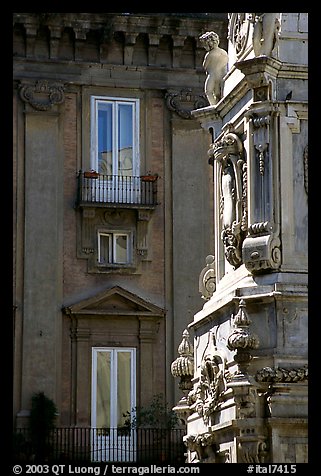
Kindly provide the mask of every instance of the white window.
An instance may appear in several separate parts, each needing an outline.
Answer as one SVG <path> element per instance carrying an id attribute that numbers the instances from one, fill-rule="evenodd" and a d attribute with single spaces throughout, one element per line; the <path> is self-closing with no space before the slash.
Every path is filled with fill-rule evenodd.
<path id="1" fill-rule="evenodd" d="M 131 261 L 131 234 L 128 232 L 98 232 L 98 263 L 107 265 L 110 264 L 129 264 Z"/>
<path id="2" fill-rule="evenodd" d="M 139 99 L 134 99 L 116 98 L 97 96 L 91 96 L 91 168 L 104 175 L 127 177 L 139 176 Z"/>

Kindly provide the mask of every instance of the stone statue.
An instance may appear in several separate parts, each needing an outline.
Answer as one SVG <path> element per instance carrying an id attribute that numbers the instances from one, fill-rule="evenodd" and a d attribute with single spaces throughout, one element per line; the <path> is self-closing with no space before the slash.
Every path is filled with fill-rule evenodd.
<path id="1" fill-rule="evenodd" d="M 227 71 L 228 55 L 226 51 L 218 47 L 219 43 L 219 37 L 215 32 L 211 31 L 200 36 L 199 38 L 202 44 L 207 51 L 203 61 L 203 66 L 206 72 L 206 77 L 204 90 L 210 105 L 214 105 L 221 99 L 223 78 Z"/>
<path id="2" fill-rule="evenodd" d="M 277 39 L 277 34 L 280 27 L 279 14 L 277 13 L 252 13 L 250 17 L 252 22 L 254 23 L 253 36 L 253 48 L 255 56 L 271 56 L 272 52 L 275 47 Z"/>

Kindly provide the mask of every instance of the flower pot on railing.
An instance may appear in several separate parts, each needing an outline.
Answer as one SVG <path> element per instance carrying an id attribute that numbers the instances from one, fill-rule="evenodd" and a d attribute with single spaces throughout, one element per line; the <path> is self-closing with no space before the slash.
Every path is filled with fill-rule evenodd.
<path id="1" fill-rule="evenodd" d="M 99 177 L 99 173 L 95 171 L 85 171 L 84 173 L 84 177 L 87 178 L 92 178 L 97 179 Z"/>
<path id="2" fill-rule="evenodd" d="M 140 177 L 142 181 L 147 182 L 154 182 L 158 179 L 158 175 L 146 174 L 148 175 L 141 175 Z"/>

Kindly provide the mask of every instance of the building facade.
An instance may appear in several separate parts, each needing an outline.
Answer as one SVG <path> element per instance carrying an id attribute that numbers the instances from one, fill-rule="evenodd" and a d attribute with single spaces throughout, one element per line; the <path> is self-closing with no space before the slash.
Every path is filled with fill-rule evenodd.
<path id="1" fill-rule="evenodd" d="M 189 462 L 236 463 L 308 463 L 308 305 L 308 225 L 308 84 L 308 17 L 307 13 L 230 13 L 228 29 L 228 71 L 220 81 L 222 96 L 209 106 L 195 110 L 191 113 L 212 136 L 212 143 L 204 159 L 213 170 L 215 238 L 215 253 L 207 257 L 207 263 L 200 275 L 200 291 L 205 302 L 184 332 L 172 370 L 173 377 L 180 377 L 179 386 L 184 393 L 175 408 L 187 425 L 185 439 Z M 216 80 L 220 77 L 215 65 L 207 71 Z"/>
<path id="2" fill-rule="evenodd" d="M 202 64 L 204 49 L 198 38 L 206 31 L 215 30 L 221 35 L 223 47 L 227 47 L 227 14 L 13 13 L 13 62 L 14 268 L 14 392 L 13 411 L 14 427 L 28 426 L 32 394 L 43 391 L 58 407 L 57 425 L 64 427 L 116 427 L 123 424 L 123 414 L 138 406 L 147 405 L 155 395 L 162 393 L 171 405 L 180 397 L 170 371 L 182 333 L 201 303 L 198 287 L 198 275 L 209 249 L 213 254 L 212 173 L 203 159 L 211 141 L 207 130 L 202 130 L 191 111 L 208 105 L 203 89 L 205 74 Z"/>

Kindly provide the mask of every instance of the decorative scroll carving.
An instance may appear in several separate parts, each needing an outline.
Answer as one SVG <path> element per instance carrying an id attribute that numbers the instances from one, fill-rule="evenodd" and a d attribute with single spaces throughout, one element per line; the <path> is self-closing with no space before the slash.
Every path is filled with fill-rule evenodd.
<path id="1" fill-rule="evenodd" d="M 65 99 L 64 86 L 60 83 L 55 82 L 55 83 L 44 80 L 40 80 L 32 85 L 28 84 L 24 84 L 20 86 L 20 96 L 23 101 L 28 103 L 35 109 L 41 111 L 46 111 L 50 109 L 53 105 L 57 105 L 63 103 Z"/>
<path id="2" fill-rule="evenodd" d="M 258 371 L 257 372 L 255 378 L 258 382 L 289 382 L 293 383 L 297 382 L 306 381 L 308 380 L 308 367 L 307 366 L 300 368 L 291 368 L 287 369 L 283 368 L 277 368 L 265 367 Z"/>
<path id="3" fill-rule="evenodd" d="M 238 370 L 235 375 L 236 378 L 246 375 L 248 366 L 252 358 L 250 350 L 255 349 L 259 346 L 259 340 L 257 336 L 249 331 L 249 327 L 251 322 L 246 309 L 246 303 L 244 299 L 239 300 L 239 309 L 233 320 L 233 325 L 235 328 L 228 338 L 227 343 L 228 349 L 237 351 L 237 352 L 234 358 L 238 366 Z"/>
<path id="4" fill-rule="evenodd" d="M 206 77 L 204 89 L 205 93 L 210 105 L 214 105 L 222 98 L 222 92 L 223 78 L 226 73 L 228 60 L 228 55 L 226 51 L 219 47 L 219 36 L 214 31 L 209 31 L 199 37 L 201 43 L 207 51 L 203 61 L 203 66 L 206 72 Z"/>
<path id="5" fill-rule="evenodd" d="M 206 258 L 206 265 L 201 272 L 199 278 L 199 291 L 203 300 L 209 300 L 215 291 L 216 287 L 215 274 L 215 259 L 213 255 L 208 255 Z"/>
<path id="6" fill-rule="evenodd" d="M 228 262 L 236 268 L 242 264 L 242 245 L 247 227 L 247 170 L 246 163 L 243 157 L 243 144 L 239 137 L 229 129 L 220 140 L 214 142 L 208 152 L 210 164 L 216 159 L 220 165 L 219 175 L 220 205 L 222 224 L 222 230 L 221 237 L 224 244 L 225 252 L 225 256 Z"/>
<path id="7" fill-rule="evenodd" d="M 281 252 L 280 248 L 281 244 L 279 237 L 271 235 L 252 237 L 251 239 L 246 239 L 243 244 L 243 259 L 247 269 L 252 272 L 257 272 L 258 273 L 267 269 L 275 269 L 279 268 L 281 261 Z"/>
<path id="8" fill-rule="evenodd" d="M 176 112 L 179 116 L 185 119 L 191 119 L 191 110 L 202 108 L 207 106 L 207 100 L 205 95 L 201 95 L 193 94 L 191 89 L 184 89 L 179 92 L 175 91 L 168 91 L 165 95 L 166 104 L 169 110 Z"/>
<path id="9" fill-rule="evenodd" d="M 203 359 L 201 363 L 201 372 L 200 379 L 194 390 L 189 393 L 188 398 L 191 410 L 194 410 L 202 417 L 205 424 L 209 425 L 213 412 L 215 412 L 219 404 L 221 403 L 223 395 L 226 389 L 226 384 L 225 361 L 218 353 L 213 355 L 207 354 Z"/>

